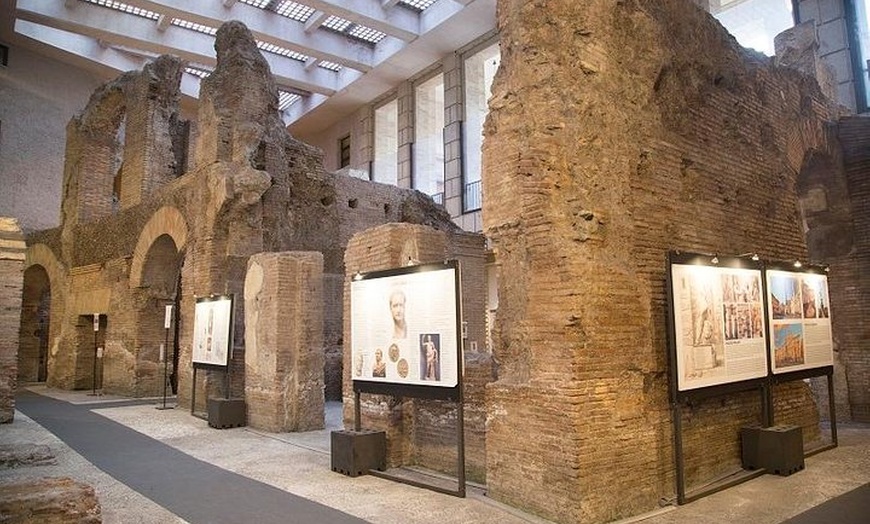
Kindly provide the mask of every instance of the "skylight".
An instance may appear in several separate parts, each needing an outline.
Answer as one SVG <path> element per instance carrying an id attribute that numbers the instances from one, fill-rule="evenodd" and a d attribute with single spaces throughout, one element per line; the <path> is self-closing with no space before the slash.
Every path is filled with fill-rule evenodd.
<path id="1" fill-rule="evenodd" d="M 159 18 L 159 14 L 155 12 L 132 6 L 119 2 L 111 0 L 82 0 L 84 2 L 109 8 L 118 11 L 146 18 L 153 20 L 157 20 Z"/>
<path id="2" fill-rule="evenodd" d="M 345 19 L 332 15 L 323 22 L 322 27 L 338 32 L 350 37 L 372 44 L 376 44 L 386 36 L 386 34 L 371 28 L 357 24 Z"/>
<path id="3" fill-rule="evenodd" d="M 271 2 L 271 0 L 238 0 L 242 3 L 255 7 L 263 9 L 267 7 Z"/>
<path id="4" fill-rule="evenodd" d="M 204 69 L 196 67 L 190 66 L 185 67 L 185 72 L 203 79 L 207 77 L 211 74 L 211 71 Z"/>
<path id="5" fill-rule="evenodd" d="M 280 89 L 278 90 L 279 96 L 279 110 L 284 110 L 301 99 L 303 97 L 296 93 L 285 91 Z"/>
<path id="6" fill-rule="evenodd" d="M 422 11 L 426 9 L 436 2 L 438 0 L 400 0 L 399 4 L 403 6 L 412 8 L 419 11 Z"/>
<path id="7" fill-rule="evenodd" d="M 273 8 L 276 13 L 300 22 L 306 22 L 315 11 L 315 9 L 305 5 L 299 4 L 290 0 L 284 0 L 278 4 Z"/>
<path id="8" fill-rule="evenodd" d="M 187 29 L 214 36 L 216 35 L 217 29 L 212 27 L 200 24 L 177 18 L 172 18 L 171 24 Z"/>
<path id="9" fill-rule="evenodd" d="M 308 56 L 291 50 L 286 48 L 269 43 L 257 40 L 257 46 L 260 50 L 265 51 L 282 56 L 303 62 L 308 61 Z"/>
<path id="10" fill-rule="evenodd" d="M 342 66 L 337 63 L 324 60 L 318 63 L 319 67 L 333 71 L 339 71 Z"/>

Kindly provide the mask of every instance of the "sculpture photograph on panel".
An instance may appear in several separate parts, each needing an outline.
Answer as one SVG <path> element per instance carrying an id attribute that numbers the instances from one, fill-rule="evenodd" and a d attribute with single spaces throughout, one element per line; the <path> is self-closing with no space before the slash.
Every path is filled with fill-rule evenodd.
<path id="1" fill-rule="evenodd" d="M 359 380 L 452 387 L 458 383 L 457 358 L 459 344 L 457 325 L 458 314 L 456 286 L 457 270 L 452 267 L 443 268 L 438 264 L 437 269 L 421 270 L 417 268 L 397 269 L 398 273 L 351 281 L 351 345 L 352 379 Z"/>

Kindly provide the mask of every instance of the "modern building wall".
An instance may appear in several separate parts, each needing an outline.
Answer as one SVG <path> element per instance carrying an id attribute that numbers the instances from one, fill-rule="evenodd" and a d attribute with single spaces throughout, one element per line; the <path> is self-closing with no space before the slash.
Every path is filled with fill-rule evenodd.
<path id="1" fill-rule="evenodd" d="M 847 27 L 846 0 L 801 0 L 798 5 L 798 11 L 797 16 L 798 22 L 814 21 L 818 33 L 819 45 L 819 54 L 823 61 L 832 68 L 836 76 L 837 93 L 839 102 L 853 112 L 857 110 L 856 97 L 856 84 L 854 76 L 850 42 Z"/>
<path id="2" fill-rule="evenodd" d="M 12 46 L 9 51 L 8 65 L 0 68 L 0 172 L 0 215 L 15 216 L 24 232 L 55 227 L 60 223 L 60 209 L 66 127 L 70 119 L 85 106 L 92 92 L 102 82 L 90 73 L 56 60 L 50 59 L 23 48 Z"/>

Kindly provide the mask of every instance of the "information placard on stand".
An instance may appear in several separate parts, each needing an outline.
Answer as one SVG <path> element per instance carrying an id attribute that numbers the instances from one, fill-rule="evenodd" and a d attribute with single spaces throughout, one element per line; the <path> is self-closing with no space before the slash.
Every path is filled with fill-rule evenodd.
<path id="1" fill-rule="evenodd" d="M 744 481 L 765 472 L 751 472 L 687 496 L 682 436 L 682 405 L 753 390 L 759 393 L 761 419 L 758 426 L 769 427 L 774 423 L 772 385 L 815 376 L 827 376 L 832 428 L 832 445 L 815 451 L 837 446 L 833 390 L 831 328 L 826 268 L 795 263 L 765 263 L 753 254 L 730 257 L 706 254 L 671 252 L 668 256 L 668 271 L 666 277 L 669 317 L 669 364 L 678 504 L 683 504 Z"/>
<path id="2" fill-rule="evenodd" d="M 372 470 L 371 474 L 457 496 L 465 496 L 464 424 L 462 322 L 460 274 L 459 261 L 453 260 L 442 263 L 417 265 L 355 275 L 351 283 L 351 375 L 355 394 L 354 429 L 360 432 L 360 393 L 369 393 L 457 402 L 458 489 L 454 491 Z"/>

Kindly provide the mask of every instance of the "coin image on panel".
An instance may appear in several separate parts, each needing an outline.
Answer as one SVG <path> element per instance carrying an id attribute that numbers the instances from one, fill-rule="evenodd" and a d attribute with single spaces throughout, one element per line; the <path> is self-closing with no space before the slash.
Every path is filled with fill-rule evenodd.
<path id="1" fill-rule="evenodd" d="M 395 344 L 391 344 L 389 347 L 388 351 L 389 357 L 392 362 L 397 362 L 399 358 L 399 347 Z"/>
<path id="2" fill-rule="evenodd" d="M 401 378 L 406 378 L 408 374 L 409 367 L 408 362 L 404 359 L 400 359 L 397 364 L 397 372 Z"/>

